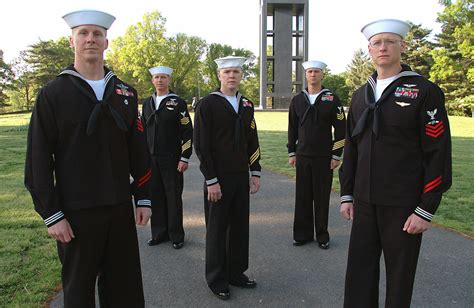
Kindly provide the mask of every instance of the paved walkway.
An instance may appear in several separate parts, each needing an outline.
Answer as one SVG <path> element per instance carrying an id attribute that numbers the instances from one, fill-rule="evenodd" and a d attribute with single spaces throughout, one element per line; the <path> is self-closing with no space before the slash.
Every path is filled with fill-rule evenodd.
<path id="1" fill-rule="evenodd" d="M 185 176 L 184 209 L 186 239 L 184 249 L 175 250 L 167 243 L 152 247 L 145 245 L 150 236 L 149 226 L 138 228 L 144 287 L 147 307 L 342 307 L 345 269 L 350 229 L 350 223 L 339 216 L 337 194 L 333 194 L 331 201 L 330 220 L 331 248 L 327 251 L 319 249 L 315 242 L 301 247 L 292 247 L 292 231 L 294 188 L 294 180 L 269 172 L 263 171 L 261 192 L 251 197 L 250 250 L 250 267 L 246 274 L 258 281 L 258 288 L 249 290 L 232 287 L 230 301 L 222 301 L 214 297 L 207 287 L 204 276 L 205 238 L 205 229 L 203 213 L 202 188 L 203 179 L 199 171 L 197 161 L 195 155 Z M 458 234 L 435 227 L 425 233 L 419 260 L 412 303 L 412 307 L 474 307 L 473 287 L 474 283 L 473 241 Z M 384 304 L 385 288 L 383 273 L 381 279 L 380 303 Z M 62 307 L 62 296 L 60 292 L 50 307 Z"/>

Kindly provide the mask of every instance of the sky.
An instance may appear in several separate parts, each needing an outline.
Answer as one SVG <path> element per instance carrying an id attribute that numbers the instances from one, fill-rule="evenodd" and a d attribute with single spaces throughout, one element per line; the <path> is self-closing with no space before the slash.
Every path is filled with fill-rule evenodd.
<path id="1" fill-rule="evenodd" d="M 231 45 L 232 47 L 250 49 L 257 57 L 259 52 L 259 26 L 260 0 L 134 0 L 130 1 L 120 0 L 6 0 L 1 3 L 0 32 L 0 48 L 4 53 L 4 61 L 9 62 L 30 45 L 42 40 L 56 39 L 70 34 L 70 30 L 61 18 L 64 14 L 81 9 L 96 9 L 108 12 L 117 18 L 108 33 L 109 41 L 124 34 L 127 27 L 139 23 L 145 13 L 157 10 L 166 18 L 167 37 L 180 32 L 201 37 L 209 43 L 219 43 Z M 436 22 L 437 13 L 442 11 L 442 6 L 435 0 L 309 0 L 309 16 L 308 25 L 309 43 L 308 56 L 309 60 L 319 60 L 328 64 L 328 68 L 334 73 L 341 73 L 350 62 L 355 51 L 360 48 L 367 49 L 367 42 L 359 30 L 367 23 L 382 18 L 394 18 L 413 22 L 433 30 L 433 34 L 440 32 L 440 24 Z"/>

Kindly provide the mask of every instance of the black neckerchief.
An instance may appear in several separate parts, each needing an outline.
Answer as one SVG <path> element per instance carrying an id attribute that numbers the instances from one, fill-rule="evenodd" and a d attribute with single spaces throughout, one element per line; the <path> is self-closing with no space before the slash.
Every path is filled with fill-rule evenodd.
<path id="1" fill-rule="evenodd" d="M 225 101 L 226 102 L 225 106 L 233 113 L 235 118 L 234 131 L 234 141 L 233 145 L 235 150 L 239 149 L 241 147 L 241 143 L 244 138 L 242 138 L 243 130 L 244 132 L 243 125 L 242 116 L 243 108 L 241 100 L 242 96 L 241 93 L 237 92 L 236 97 L 237 97 L 237 101 L 239 105 L 238 108 L 238 112 L 235 112 L 235 110 L 232 105 L 228 101 L 223 93 L 218 89 L 213 92 L 210 93 L 210 94 L 222 97 Z"/>
<path id="2" fill-rule="evenodd" d="M 76 71 L 72 65 L 61 72 L 58 76 L 63 75 L 67 75 L 73 84 L 86 96 L 96 103 L 89 117 L 86 132 L 88 136 L 92 135 L 95 131 L 101 110 L 108 108 L 116 124 L 122 131 L 127 132 L 128 130 L 125 121 L 115 109 L 110 104 L 109 99 L 113 92 L 115 84 L 115 74 L 104 66 L 105 75 L 104 77 L 106 85 L 102 100 L 98 100 L 94 92 L 87 82 L 85 78 Z M 81 82 L 82 79 L 85 83 Z"/>
<path id="3" fill-rule="evenodd" d="M 306 89 L 302 91 L 303 94 L 308 105 L 302 117 L 300 122 L 300 126 L 302 126 L 307 116 L 312 108 L 314 111 L 314 122 L 316 125 L 317 121 L 318 113 L 317 102 L 320 96 L 325 93 L 330 91 L 329 89 L 325 89 L 323 86 L 322 88 L 315 100 L 315 104 L 311 104 L 309 97 L 309 93 Z"/>
<path id="4" fill-rule="evenodd" d="M 352 134 L 352 137 L 355 137 L 361 134 L 366 128 L 370 118 L 373 118 L 372 130 L 377 139 L 378 135 L 379 129 L 380 106 L 383 102 L 393 91 L 395 87 L 399 84 L 398 82 L 401 78 L 410 77 L 420 76 L 420 75 L 412 71 L 409 65 L 401 64 L 402 68 L 401 72 L 394 76 L 395 78 L 385 89 L 382 95 L 379 100 L 375 101 L 375 92 L 377 76 L 377 72 L 370 76 L 365 86 L 365 103 L 367 107 L 363 111 L 359 120 L 356 125 Z M 371 114 L 374 117 L 370 117 Z"/>

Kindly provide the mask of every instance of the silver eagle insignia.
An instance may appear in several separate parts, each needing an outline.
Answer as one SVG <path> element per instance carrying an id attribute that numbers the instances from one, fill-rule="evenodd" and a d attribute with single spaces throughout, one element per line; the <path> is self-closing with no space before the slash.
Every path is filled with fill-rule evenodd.
<path id="1" fill-rule="evenodd" d="M 435 108 L 434 110 L 430 111 L 428 109 L 427 114 L 429 116 L 431 121 L 428 123 L 432 125 L 440 122 L 435 119 L 435 114 L 437 113 L 437 109 Z"/>

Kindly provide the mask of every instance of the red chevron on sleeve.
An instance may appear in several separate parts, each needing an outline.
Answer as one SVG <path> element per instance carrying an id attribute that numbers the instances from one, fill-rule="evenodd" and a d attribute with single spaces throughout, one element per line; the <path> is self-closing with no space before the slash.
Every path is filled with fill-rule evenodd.
<path id="1" fill-rule="evenodd" d="M 441 135 L 444 131 L 444 125 L 442 121 L 439 122 L 435 124 L 431 124 L 429 123 L 425 125 L 425 131 L 428 136 L 435 138 Z"/>
<path id="2" fill-rule="evenodd" d="M 140 116 L 137 120 L 137 130 L 141 132 L 145 131 L 144 130 Z"/>
<path id="3" fill-rule="evenodd" d="M 438 186 L 442 183 L 442 176 L 439 176 L 425 185 L 424 188 L 423 193 L 426 193 L 432 190 Z"/>
<path id="4" fill-rule="evenodd" d="M 148 169 L 148 170 L 145 175 L 141 177 L 138 181 L 137 188 L 138 186 L 138 188 L 142 186 L 150 180 L 151 176 L 151 169 Z"/>

